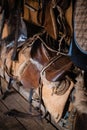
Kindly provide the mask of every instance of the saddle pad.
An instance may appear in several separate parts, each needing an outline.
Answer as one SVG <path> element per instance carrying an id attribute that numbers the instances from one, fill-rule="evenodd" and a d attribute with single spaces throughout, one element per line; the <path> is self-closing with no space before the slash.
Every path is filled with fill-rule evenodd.
<path id="1" fill-rule="evenodd" d="M 77 0 L 74 4 L 74 8 L 73 23 L 73 37 L 72 42 L 70 46 L 70 49 L 69 54 L 71 58 L 71 59 L 75 65 L 79 67 L 81 69 L 87 71 L 87 7 L 86 9 L 87 1 L 85 0 Z"/>
<path id="2" fill-rule="evenodd" d="M 46 79 L 53 82 L 57 81 L 63 78 L 65 73 L 68 72 L 72 65 L 72 62 L 68 56 L 65 56 L 61 55 L 61 57 L 60 57 L 55 61 L 47 68 L 45 72 L 46 74 Z"/>
<path id="3" fill-rule="evenodd" d="M 75 23 L 74 24 L 74 28 L 76 39 L 79 49 L 82 49 L 80 50 L 87 54 L 87 5 L 86 7 L 87 3 L 87 0 L 77 0 L 77 2 L 75 4 L 75 10 L 74 15 L 75 13 L 74 19 Z"/>

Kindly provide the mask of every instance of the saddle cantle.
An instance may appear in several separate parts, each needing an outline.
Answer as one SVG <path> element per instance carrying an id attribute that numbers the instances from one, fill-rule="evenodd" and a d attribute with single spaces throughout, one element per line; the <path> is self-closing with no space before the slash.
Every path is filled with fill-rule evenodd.
<path id="1" fill-rule="evenodd" d="M 46 79 L 53 82 L 61 80 L 64 78 L 64 74 L 65 75 L 69 72 L 72 65 L 72 62 L 68 56 L 67 56 L 62 55 L 58 57 L 45 71 Z"/>

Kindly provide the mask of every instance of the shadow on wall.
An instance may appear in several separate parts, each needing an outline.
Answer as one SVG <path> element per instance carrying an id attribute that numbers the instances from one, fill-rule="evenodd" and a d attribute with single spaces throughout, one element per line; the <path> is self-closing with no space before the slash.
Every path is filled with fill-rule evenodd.
<path id="1" fill-rule="evenodd" d="M 31 22 L 29 22 L 25 20 L 24 20 L 26 24 L 27 30 L 27 34 L 28 38 L 33 36 L 34 35 L 43 31 L 43 27 L 37 25 Z"/>

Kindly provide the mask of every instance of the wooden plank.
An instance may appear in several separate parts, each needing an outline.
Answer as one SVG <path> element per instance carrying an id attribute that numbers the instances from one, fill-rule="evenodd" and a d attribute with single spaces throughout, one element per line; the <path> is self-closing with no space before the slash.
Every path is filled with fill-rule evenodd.
<path id="1" fill-rule="evenodd" d="M 15 93 L 10 95 L 6 98 L 5 103 L 7 104 L 8 108 L 12 109 L 16 108 L 18 110 L 23 112 L 27 112 L 28 114 L 29 110 L 29 105 L 28 101 L 29 95 L 29 90 L 30 89 L 26 90 L 21 87 L 22 88 L 18 89 L 16 84 L 13 86 L 15 86 L 13 89 L 11 89 L 11 91 L 14 91 L 14 89 L 15 87 L 15 92 Z M 54 129 L 53 125 L 60 130 L 62 130 L 59 125 L 60 124 L 56 123 L 52 120 L 52 122 L 51 120 L 52 126 L 50 123 L 47 123 L 47 122 L 44 118 L 42 122 L 41 121 L 34 118 L 35 122 L 42 127 L 42 130 L 43 130 L 45 125 L 46 130 L 48 130 L 48 128 L 50 129 Z M 34 107 L 33 110 L 35 114 L 36 112 L 34 109 L 34 108 L 39 105 L 39 103 L 35 101 L 33 101 L 33 105 Z M 4 91 L 5 93 L 6 87 L 7 86 L 4 82 L 3 80 L 3 85 L 2 85 L 4 88 L 3 87 Z M 27 124 L 26 122 L 25 124 Z M 20 93 L 22 94 L 19 94 Z"/>
<path id="2" fill-rule="evenodd" d="M 21 89 L 18 89 L 17 90 L 17 85 L 15 83 L 15 89 L 16 89 L 15 92 L 16 92 L 16 93 L 15 93 L 6 98 L 5 102 L 8 104 L 8 108 L 14 109 L 15 108 L 20 111 L 25 112 L 27 112 L 28 114 L 29 110 L 29 105 L 28 101 L 29 95 L 29 90 L 26 90 L 21 87 Z M 52 125 L 56 126 L 55 127 L 61 130 L 62 130 L 58 124 L 59 123 L 55 123 L 52 119 L 51 123 L 53 124 L 51 125 L 52 124 L 48 123 L 47 122 L 44 118 L 42 122 L 41 121 L 36 119 L 35 122 L 37 122 L 39 126 L 40 124 L 42 127 L 42 129 L 44 129 L 44 125 L 45 126 L 47 130 L 49 129 L 47 128 L 54 129 L 54 128 Z M 33 107 L 34 105 L 33 111 L 36 112 L 34 109 L 35 107 L 39 105 L 38 102 L 34 101 L 33 103 Z M 6 88 L 5 86 L 6 86 L 8 85 L 3 84 L 3 87 L 5 87 L 4 89 L 6 90 L 3 91 L 7 90 L 5 89 Z M 14 90 L 14 88 L 12 89 L 11 90 L 12 92 Z M 20 93 L 22 94 L 17 94 Z M 4 81 L 2 82 L 4 83 Z M 16 90 L 18 91 L 17 92 L 16 91 Z M 22 97 L 22 101 L 21 99 Z"/>
<path id="3" fill-rule="evenodd" d="M 4 104 L 0 101 L 0 130 L 22 130 L 20 129 L 25 130 L 26 130 L 24 126 L 20 124 L 20 122 L 15 119 L 17 118 L 11 117 L 10 118 L 3 113 L 7 112 L 7 110 L 8 110 Z"/>
<path id="4" fill-rule="evenodd" d="M 55 128 L 49 123 L 47 123 L 47 122 L 44 118 L 41 123 L 40 119 L 32 117 L 29 118 L 17 118 L 18 121 L 28 130 L 33 130 L 31 129 L 36 130 L 46 130 L 50 129 L 51 130 L 55 130 Z M 5 99 L 6 100 L 2 102 L 7 106 L 7 108 L 11 109 L 15 109 L 15 108 L 20 111 L 25 112 L 29 113 L 27 112 L 29 112 L 29 104 L 22 96 L 17 93 L 13 94 L 9 96 Z M 34 109 L 32 110 L 36 113 L 37 113 Z"/>

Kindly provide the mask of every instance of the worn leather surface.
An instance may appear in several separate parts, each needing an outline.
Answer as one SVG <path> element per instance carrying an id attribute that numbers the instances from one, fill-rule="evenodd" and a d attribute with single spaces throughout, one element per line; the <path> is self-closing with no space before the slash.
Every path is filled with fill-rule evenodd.
<path id="1" fill-rule="evenodd" d="M 68 73 L 72 65 L 72 62 L 68 56 L 61 56 L 61 57 L 57 59 L 57 60 L 53 62 L 53 64 L 49 66 L 45 72 L 46 74 L 46 79 L 53 82 L 58 81 L 64 78 L 64 75 Z"/>

